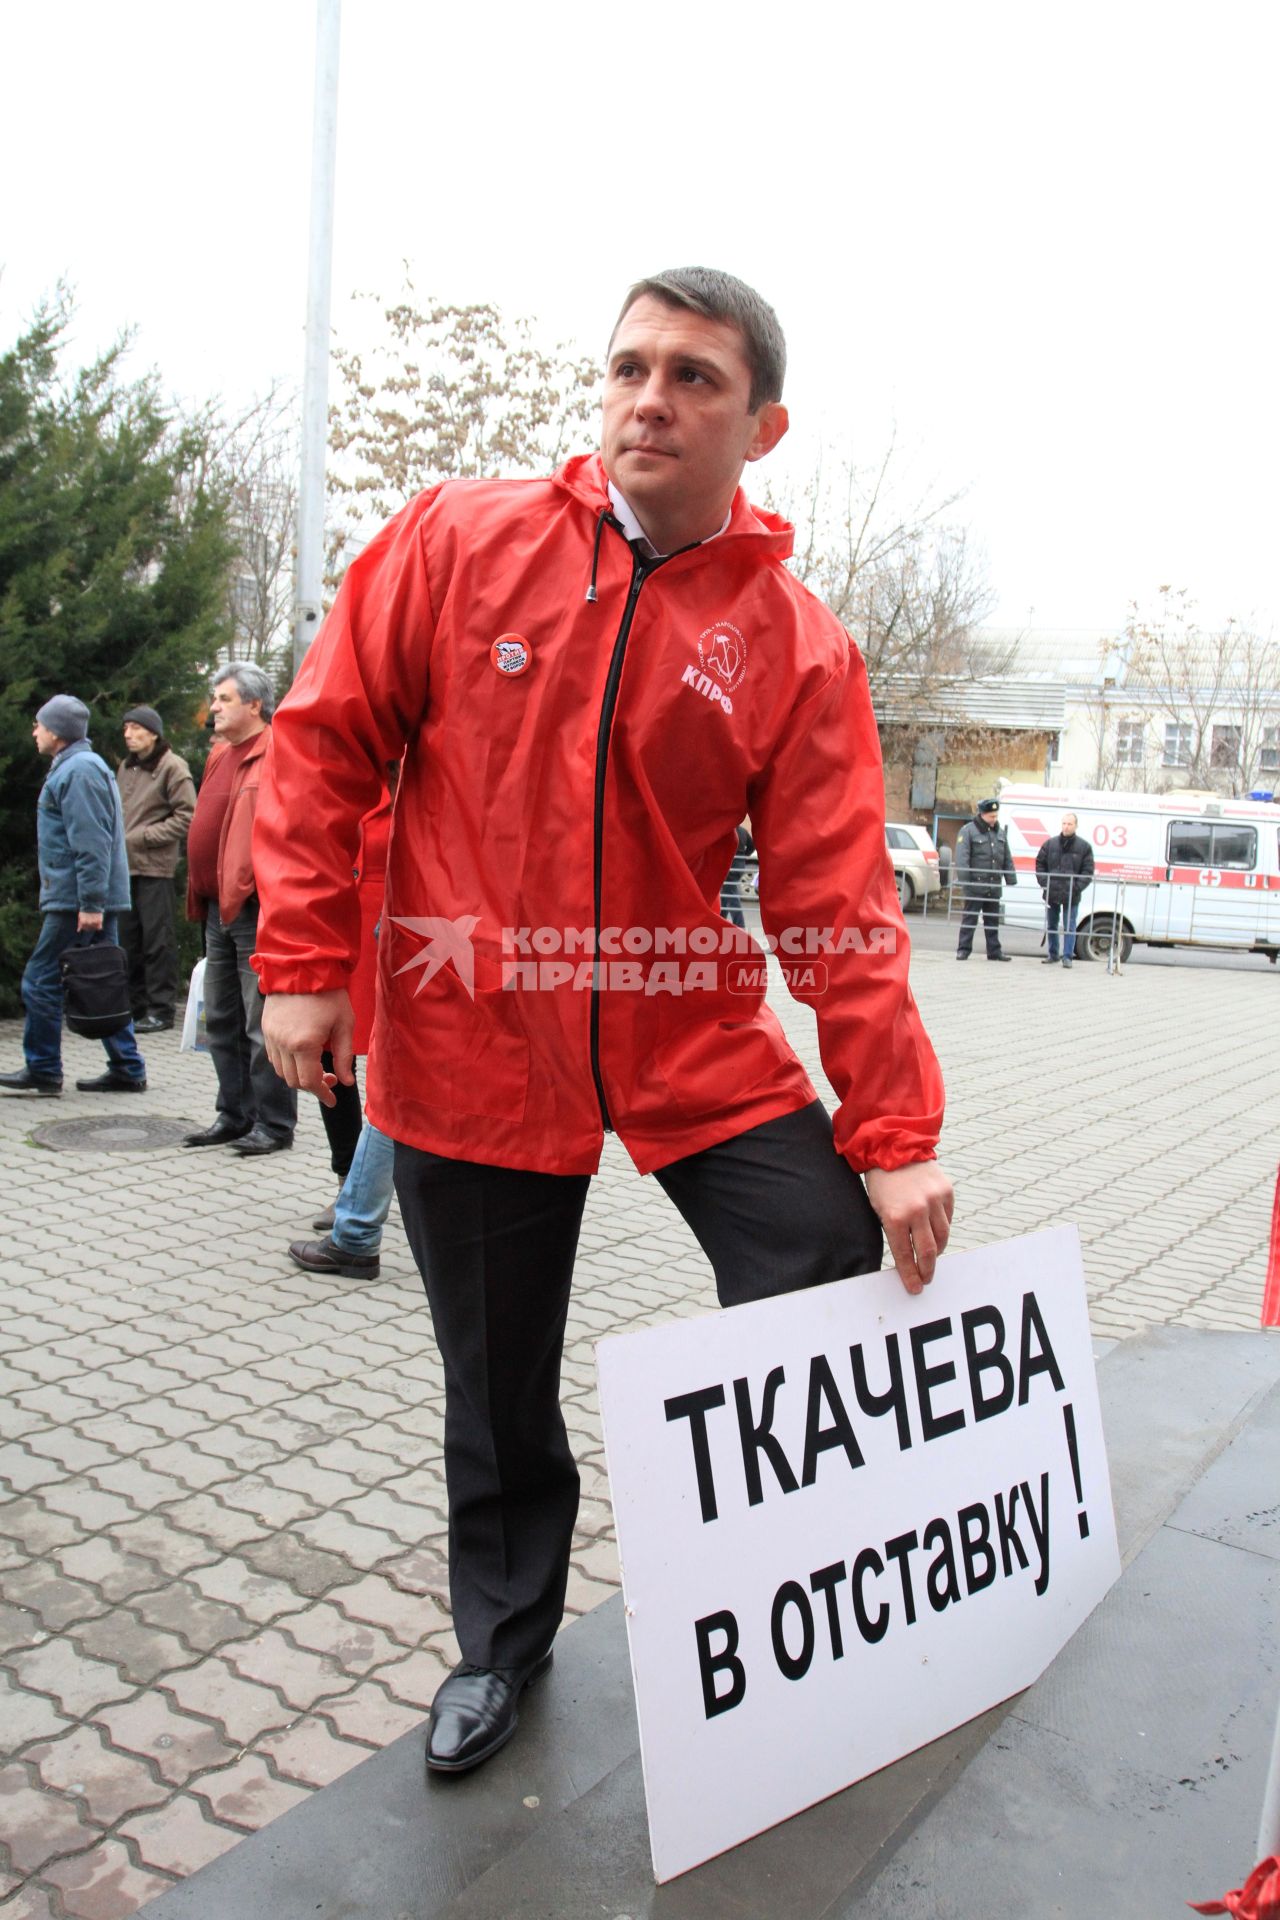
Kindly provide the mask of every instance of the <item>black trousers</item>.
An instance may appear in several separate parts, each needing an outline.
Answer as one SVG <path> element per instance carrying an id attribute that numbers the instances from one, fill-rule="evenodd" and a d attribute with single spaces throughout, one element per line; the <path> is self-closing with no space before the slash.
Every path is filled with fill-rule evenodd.
<path id="1" fill-rule="evenodd" d="M 541 1657 L 561 1623 L 580 1482 L 559 1404 L 560 1366 L 575 1256 L 589 1178 L 528 1172 L 448 1159 L 397 1143 L 394 1178 L 408 1238 L 424 1282 L 446 1378 L 445 1464 L 449 1506 L 450 1581 L 455 1631 L 464 1659 L 482 1667 L 525 1665 Z M 857 1177 L 834 1149 L 830 1118 L 818 1102 L 662 1169 L 655 1177 L 682 1213 L 711 1263 L 721 1304 L 729 1307 L 880 1268 L 884 1249 L 879 1222 Z"/>
<path id="2" fill-rule="evenodd" d="M 320 1114 L 330 1152 L 331 1168 L 340 1183 L 344 1181 L 352 1165 L 363 1124 L 363 1103 L 357 1080 L 352 1086 L 338 1081 L 332 1089 L 336 1101 L 333 1108 L 319 1102 Z M 322 1071 L 333 1072 L 333 1056 L 325 1050 L 321 1057 Z"/>
<path id="3" fill-rule="evenodd" d="M 970 894 L 965 896 L 964 909 L 959 931 L 958 952 L 968 955 L 972 950 L 979 914 L 983 919 L 987 954 L 990 957 L 1000 952 L 999 921 L 1001 895 L 998 891 L 994 893 Z"/>
<path id="4" fill-rule="evenodd" d="M 253 897 L 229 926 L 222 922 L 217 901 L 208 902 L 206 926 L 205 1009 L 209 1048 L 218 1081 L 217 1113 L 244 1127 L 256 1121 L 275 1136 L 292 1140 L 297 1118 L 297 1094 L 275 1073 L 266 1050 L 261 1027 L 263 999 L 250 959 L 255 951 L 259 903 Z"/>
<path id="5" fill-rule="evenodd" d="M 132 909 L 119 915 L 118 938 L 130 961 L 129 985 L 131 1005 L 135 1018 L 149 1012 L 173 1019 L 178 986 L 178 958 L 174 909 L 174 884 L 171 877 L 130 875 Z"/>

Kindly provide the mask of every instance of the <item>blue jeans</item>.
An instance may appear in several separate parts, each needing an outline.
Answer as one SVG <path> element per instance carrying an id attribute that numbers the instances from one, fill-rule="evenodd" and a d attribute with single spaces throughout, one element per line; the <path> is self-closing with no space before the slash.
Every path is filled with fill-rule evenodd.
<path id="1" fill-rule="evenodd" d="M 394 1141 L 365 1119 L 352 1163 L 335 1205 L 332 1241 L 343 1251 L 370 1256 L 378 1252 L 392 1197 L 395 1147 Z"/>
<path id="2" fill-rule="evenodd" d="M 1048 957 L 1055 961 L 1059 956 L 1058 928 L 1061 916 L 1063 931 L 1063 958 L 1073 959 L 1079 901 L 1074 898 L 1066 904 L 1048 903 L 1047 908 L 1047 935 Z"/>
<path id="3" fill-rule="evenodd" d="M 78 913 L 71 911 L 45 912 L 40 936 L 22 974 L 21 991 L 26 1013 L 23 1041 L 25 1060 L 31 1073 L 56 1079 L 62 1079 L 61 1039 L 63 1003 L 60 957 L 76 941 Z M 129 1078 L 144 1079 L 146 1070 L 131 1024 L 102 1041 L 111 1070 Z M 116 914 L 105 913 L 101 933 L 89 938 L 116 945 Z"/>

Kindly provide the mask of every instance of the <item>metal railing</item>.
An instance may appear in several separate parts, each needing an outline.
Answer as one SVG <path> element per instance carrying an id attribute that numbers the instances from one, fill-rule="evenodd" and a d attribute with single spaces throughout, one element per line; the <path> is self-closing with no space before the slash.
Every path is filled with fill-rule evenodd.
<path id="1" fill-rule="evenodd" d="M 1270 953 L 1280 949 L 1280 891 L 1227 885 L 1171 883 L 1130 874 L 1097 876 L 1081 898 L 1075 944 L 1076 958 L 1105 963 L 1109 973 L 1118 975 L 1136 943 L 1243 953 Z M 1020 872 L 1015 888 L 1001 888 L 1001 927 L 1033 935 L 1044 945 L 1047 938 L 1047 907 L 1033 873 Z M 966 893 L 952 866 L 945 870 L 941 889 L 931 893 L 912 890 L 911 912 L 953 920 L 963 913 Z M 757 865 L 753 858 L 743 879 L 743 899 L 749 910 L 757 905 Z"/>
<path id="2" fill-rule="evenodd" d="M 1076 957 L 1106 962 L 1110 972 L 1118 972 L 1136 943 L 1242 952 L 1273 952 L 1280 946 L 1280 896 L 1274 890 L 1172 883 L 1126 875 L 1097 877 L 1084 893 L 1078 911 Z M 1047 936 L 1047 907 L 1033 875 L 1020 872 L 1016 887 L 1002 889 L 1001 927 L 1033 934 L 1042 940 Z M 964 911 L 966 889 L 953 878 L 937 893 L 923 896 L 919 904 L 923 914 L 943 914 L 949 921 Z"/>

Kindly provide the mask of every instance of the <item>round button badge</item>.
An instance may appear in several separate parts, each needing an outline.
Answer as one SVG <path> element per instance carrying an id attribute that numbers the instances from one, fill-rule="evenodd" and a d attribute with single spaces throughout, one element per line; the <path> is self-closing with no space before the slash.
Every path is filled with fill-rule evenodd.
<path id="1" fill-rule="evenodd" d="M 491 662 L 499 674 L 508 677 L 516 677 L 526 672 L 531 664 L 531 650 L 526 640 L 518 634 L 508 633 L 497 638 L 491 648 Z"/>

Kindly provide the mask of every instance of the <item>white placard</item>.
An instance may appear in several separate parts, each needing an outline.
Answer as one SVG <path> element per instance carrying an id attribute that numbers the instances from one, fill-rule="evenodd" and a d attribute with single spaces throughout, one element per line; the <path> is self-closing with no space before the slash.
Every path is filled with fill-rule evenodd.
<path id="1" fill-rule="evenodd" d="M 621 1559 L 655 1876 L 664 1882 L 878 1769 L 1032 1683 L 1120 1574 L 1077 1231 L 1063 1227 L 941 1260 L 933 1285 L 913 1299 L 890 1271 L 602 1341 L 597 1346 L 602 1412 Z"/>

